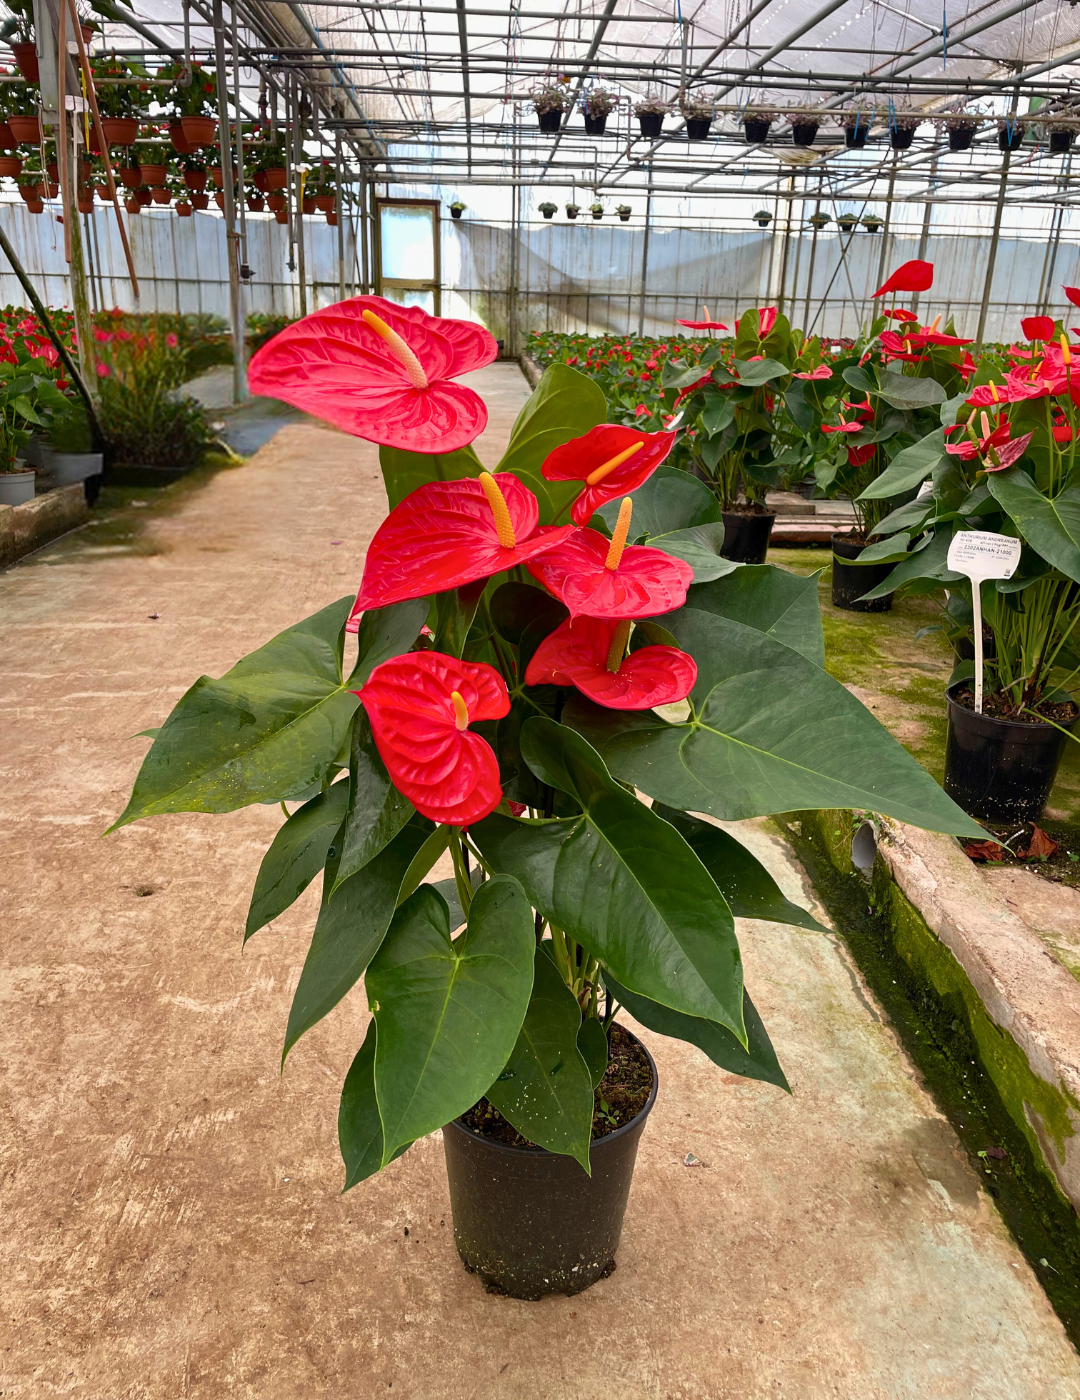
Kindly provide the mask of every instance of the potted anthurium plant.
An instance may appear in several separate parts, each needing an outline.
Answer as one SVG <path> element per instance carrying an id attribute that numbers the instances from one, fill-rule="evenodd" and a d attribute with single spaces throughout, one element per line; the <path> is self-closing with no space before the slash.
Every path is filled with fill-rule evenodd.
<path id="1" fill-rule="evenodd" d="M 958 834 L 978 830 L 868 711 L 826 671 L 814 582 L 771 567 L 740 569 L 717 555 L 716 501 L 704 483 L 662 465 L 677 435 L 609 424 L 600 387 L 565 364 L 550 365 L 516 422 L 502 460 L 488 471 L 471 446 L 488 420 L 483 400 L 457 378 L 494 360 L 497 342 L 481 327 L 366 295 L 319 311 L 281 331 L 251 359 L 249 384 L 378 444 L 390 510 L 369 547 L 360 588 L 257 648 L 220 679 L 199 678 L 157 730 L 118 825 L 172 811 L 223 812 L 279 800 L 289 813 L 258 871 L 245 934 L 253 937 L 321 873 L 323 898 L 285 1032 L 285 1054 L 363 978 L 372 1018 L 343 1084 L 338 1126 L 347 1188 L 389 1165 L 419 1137 L 442 1128 L 458 1251 L 490 1288 L 524 1298 L 585 1288 L 612 1269 L 638 1141 L 658 1090 L 654 1062 L 640 1039 L 617 1019 L 619 1006 L 648 1029 L 692 1042 L 726 1070 L 786 1088 L 785 1076 L 744 984 L 734 919 L 745 915 L 816 927 L 731 833 L 714 822 L 794 809 L 855 805 Z M 429 879 L 435 861 L 449 853 L 453 877 Z M 790 708 L 799 724 L 775 722 Z"/>
<path id="2" fill-rule="evenodd" d="M 723 556 L 739 562 L 763 564 L 776 512 L 766 509 L 765 492 L 778 484 L 780 471 L 773 452 L 774 426 L 772 412 L 775 395 L 788 387 L 796 353 L 788 320 L 772 306 L 746 310 L 737 322 L 734 345 L 730 350 L 719 343 L 709 347 L 694 364 L 674 357 L 665 363 L 661 376 L 665 406 L 694 428 L 686 444 L 690 469 L 711 485 L 719 505 L 725 529 Z M 708 320 L 676 322 L 692 330 L 725 330 L 723 323 Z"/>
<path id="3" fill-rule="evenodd" d="M 949 723 L 944 786 L 972 816 L 1010 825 L 1039 819 L 1050 795 L 1060 758 L 1080 712 L 1074 696 L 1080 668 L 1077 628 L 1080 618 L 1080 478 L 1075 441 L 1080 424 L 1080 378 L 1067 336 L 1050 316 L 1033 316 L 1021 323 L 1026 344 L 1013 344 L 1001 355 L 985 352 L 969 386 L 940 404 L 940 426 L 895 460 L 867 496 L 925 487 L 922 494 L 878 527 L 894 546 L 895 568 L 882 585 L 940 597 L 943 625 L 960 657 L 946 692 Z M 968 530 L 1020 541 L 1020 559 L 1012 574 L 981 585 L 984 698 L 981 713 L 975 709 L 974 602 L 970 579 L 949 567 L 949 548 L 957 534 Z M 1080 289 L 1066 289 L 1071 299 L 1080 306 Z"/>

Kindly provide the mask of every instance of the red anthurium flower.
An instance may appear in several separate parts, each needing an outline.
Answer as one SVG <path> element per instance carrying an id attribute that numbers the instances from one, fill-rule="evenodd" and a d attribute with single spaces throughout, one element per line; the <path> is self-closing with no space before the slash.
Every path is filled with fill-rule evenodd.
<path id="1" fill-rule="evenodd" d="M 965 401 L 969 405 L 976 407 L 985 407 L 998 406 L 1012 401 L 1009 396 L 1008 385 L 991 380 L 986 384 L 975 387 Z"/>
<path id="2" fill-rule="evenodd" d="M 874 454 L 876 448 L 875 444 L 871 443 L 855 447 L 849 447 L 847 455 L 849 466 L 860 467 L 866 464 Z"/>
<path id="3" fill-rule="evenodd" d="M 822 364 L 812 371 L 798 371 L 793 374 L 793 378 L 805 380 L 818 380 L 831 379 L 833 373 L 826 364 Z"/>
<path id="4" fill-rule="evenodd" d="M 620 425 L 602 424 L 592 429 L 586 434 L 555 449 L 542 464 L 542 475 L 548 481 L 581 481 L 584 487 L 571 508 L 571 517 L 576 524 L 583 526 L 602 505 L 640 487 L 668 455 L 675 441 L 675 432 L 648 433 Z"/>
<path id="5" fill-rule="evenodd" d="M 572 685 L 598 704 L 614 709 L 643 710 L 685 699 L 697 680 L 697 667 L 690 655 L 670 646 L 648 646 L 625 656 L 631 622 L 583 617 L 566 620 L 540 644 L 526 671 L 526 684 Z"/>
<path id="6" fill-rule="evenodd" d="M 767 338 L 774 326 L 778 315 L 778 307 L 762 307 L 758 309 L 758 338 L 760 342 Z"/>
<path id="7" fill-rule="evenodd" d="M 1033 434 L 1029 433 L 1020 438 L 1011 439 L 1011 426 L 1007 420 L 1000 421 L 996 427 L 992 427 L 987 414 L 984 410 L 979 416 L 979 421 L 976 425 L 973 419 L 968 425 L 969 437 L 963 442 L 946 445 L 946 451 L 967 461 L 979 457 L 983 470 L 989 472 L 1004 470 L 1023 455 Z"/>
<path id="8" fill-rule="evenodd" d="M 593 529 L 580 529 L 564 542 L 527 564 L 528 571 L 568 607 L 572 618 L 586 614 L 593 617 L 628 619 L 658 615 L 682 606 L 694 577 L 692 567 L 660 550 L 641 546 L 625 547 L 632 513 L 632 499 L 628 496 L 623 502 L 611 541 Z"/>
<path id="9" fill-rule="evenodd" d="M 354 435 L 384 445 L 422 453 L 448 453 L 471 443 L 485 428 L 488 416 L 482 399 L 473 390 L 453 382 L 459 375 L 490 363 L 497 355 L 497 343 L 487 330 L 474 323 L 430 316 L 419 307 L 405 307 L 376 296 L 359 296 L 311 314 L 280 332 L 254 355 L 247 371 L 252 392 L 283 400 Z"/>
<path id="10" fill-rule="evenodd" d="M 1080 288 L 1064 286 L 1062 287 L 1069 301 L 1076 306 L 1080 306 Z"/>
<path id="11" fill-rule="evenodd" d="M 977 366 L 969 352 L 965 352 L 964 358 L 957 367 L 961 375 L 965 378 L 969 378 L 977 370 Z"/>
<path id="12" fill-rule="evenodd" d="M 912 260 L 900 266 L 872 296 L 876 298 L 890 293 L 921 292 L 929 289 L 933 283 L 934 264 L 920 260 Z"/>
<path id="13" fill-rule="evenodd" d="M 1045 341 L 1053 338 L 1054 328 L 1054 320 L 1048 316 L 1032 316 L 1021 319 L 1021 326 L 1024 336 L 1029 340 L 1038 340 Z"/>
<path id="14" fill-rule="evenodd" d="M 484 474 L 478 479 L 428 483 L 414 490 L 384 519 L 368 549 L 362 584 L 349 621 L 352 625 L 362 611 L 458 587 L 521 564 L 562 541 L 574 527 L 537 527 L 539 508 L 534 494 L 510 473 Z"/>
<path id="15" fill-rule="evenodd" d="M 1055 442 L 1060 443 L 1066 443 L 1071 441 L 1073 436 L 1073 428 L 1067 423 L 1057 423 L 1052 428 L 1052 434 Z"/>
<path id="16" fill-rule="evenodd" d="M 925 359 L 925 356 L 914 353 L 915 338 L 918 333 L 912 332 L 904 334 L 893 331 L 883 331 L 878 338 L 881 346 L 890 359 L 898 359 L 910 362 L 919 362 Z"/>
<path id="17" fill-rule="evenodd" d="M 485 740 L 468 729 L 471 722 L 505 717 L 510 707 L 506 684 L 495 669 L 485 664 L 462 661 L 435 651 L 402 654 L 376 667 L 358 694 L 368 713 L 376 746 L 396 787 L 423 816 L 440 823 L 464 827 L 490 814 L 502 799 L 497 758 Z"/>
<path id="18" fill-rule="evenodd" d="M 699 321 L 677 319 L 676 323 L 689 329 L 698 330 L 726 330 L 727 326 L 711 319 L 707 305 L 703 305 L 704 319 Z"/>
<path id="19" fill-rule="evenodd" d="M 853 434 L 861 431 L 864 425 L 861 421 L 857 421 L 849 422 L 841 419 L 840 423 L 835 425 L 822 423 L 821 429 L 825 434 L 838 433 Z"/>
<path id="20" fill-rule="evenodd" d="M 860 417 L 860 422 L 864 424 L 873 420 L 874 416 L 874 409 L 867 398 L 863 402 L 859 403 L 842 400 L 843 407 L 858 413 Z"/>
<path id="21" fill-rule="evenodd" d="M 904 308 L 894 308 L 886 310 L 883 315 L 901 322 L 918 322 L 918 317 L 912 312 Z"/>

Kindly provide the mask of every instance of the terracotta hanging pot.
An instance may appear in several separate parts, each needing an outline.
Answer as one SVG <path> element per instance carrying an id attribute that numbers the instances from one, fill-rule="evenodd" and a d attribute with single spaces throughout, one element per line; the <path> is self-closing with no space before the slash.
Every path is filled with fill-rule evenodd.
<path id="1" fill-rule="evenodd" d="M 336 197 L 332 194 L 323 194 L 315 197 L 315 204 L 317 209 L 321 212 L 328 213 L 334 210 L 336 202 Z"/>
<path id="2" fill-rule="evenodd" d="M 38 182 L 21 183 L 21 181 L 18 187 L 21 198 L 28 203 L 38 200 L 39 196 L 40 187 Z"/>
<path id="3" fill-rule="evenodd" d="M 8 124 L 16 143 L 39 145 L 42 139 L 42 127 L 39 115 L 28 115 L 11 114 L 8 118 Z"/>
<path id="4" fill-rule="evenodd" d="M 130 215 L 140 214 L 142 206 L 138 198 L 132 196 L 124 201 L 126 211 Z"/>
<path id="5" fill-rule="evenodd" d="M 221 211 L 224 212 L 225 202 L 225 198 L 224 191 L 220 190 L 214 192 L 213 196 L 214 202 Z"/>
<path id="6" fill-rule="evenodd" d="M 118 169 L 117 174 L 120 183 L 125 189 L 136 190 L 142 185 L 142 175 L 139 166 L 129 166 Z"/>
<path id="7" fill-rule="evenodd" d="M 275 212 L 275 219 L 277 223 L 283 225 L 288 223 L 288 214 L 287 210 L 279 210 Z"/>
<path id="8" fill-rule="evenodd" d="M 28 82 L 39 82 L 39 64 L 35 41 L 26 41 L 10 45 L 17 66 L 20 72 Z"/>
<path id="9" fill-rule="evenodd" d="M 47 180 L 42 182 L 39 188 L 39 192 L 42 197 L 49 199 L 54 199 L 58 197 L 59 191 L 59 183 L 51 180 Z"/>
<path id="10" fill-rule="evenodd" d="M 151 203 L 153 198 L 151 189 L 146 187 L 142 187 L 134 192 L 134 196 L 140 205 L 140 206 L 145 207 Z"/>
<path id="11" fill-rule="evenodd" d="M 0 156 L 0 176 L 12 177 L 16 177 L 20 174 L 22 167 L 22 160 L 18 156 L 10 155 Z"/>
<path id="12" fill-rule="evenodd" d="M 18 144 L 7 120 L 0 122 L 0 149 L 4 149 L 11 150 Z"/>
<path id="13" fill-rule="evenodd" d="M 328 212 L 326 215 L 326 221 L 328 225 L 333 227 L 338 225 L 338 216 L 336 212 Z"/>
<path id="14" fill-rule="evenodd" d="M 59 167 L 57 161 L 49 161 L 46 165 L 46 171 L 49 179 L 54 182 L 59 182 Z"/>
<path id="15" fill-rule="evenodd" d="M 186 170 L 183 173 L 183 179 L 186 186 L 189 190 L 196 191 L 201 191 L 205 189 L 207 184 L 208 176 L 206 171 Z"/>
<path id="16" fill-rule="evenodd" d="M 167 205 L 171 203 L 172 197 L 170 193 L 166 188 L 160 187 L 154 187 L 151 191 L 152 200 L 154 204 L 163 205 Z"/>
<path id="17" fill-rule="evenodd" d="M 285 189 L 287 182 L 287 171 L 283 168 L 273 168 L 262 172 L 265 180 L 265 191 L 276 191 Z"/>
<path id="18" fill-rule="evenodd" d="M 266 200 L 260 196 L 250 196 L 247 200 L 247 206 L 250 212 L 259 213 L 264 212 Z"/>
<path id="19" fill-rule="evenodd" d="M 209 205 L 209 195 L 204 192 L 193 192 L 190 197 L 190 201 L 194 209 L 199 210 L 206 210 Z"/>
<path id="20" fill-rule="evenodd" d="M 135 118 L 102 117 L 102 128 L 106 142 L 110 145 L 129 147 L 137 140 L 139 131 L 139 121 Z"/>
<path id="21" fill-rule="evenodd" d="M 222 168 L 220 165 L 213 165 L 207 168 L 207 173 L 209 177 L 218 188 L 223 187 Z"/>
<path id="22" fill-rule="evenodd" d="M 31 214 L 38 215 L 42 214 L 44 210 L 44 203 L 39 199 L 26 202 L 26 208 Z"/>
<path id="23" fill-rule="evenodd" d="M 180 119 L 184 138 L 192 148 L 212 146 L 217 143 L 217 132 L 218 124 L 215 118 L 203 116 L 185 116 Z"/>
<path id="24" fill-rule="evenodd" d="M 266 202 L 268 209 L 275 213 L 278 213 L 285 210 L 287 202 L 285 194 L 276 193 L 267 195 Z"/>
<path id="25" fill-rule="evenodd" d="M 260 170 L 256 170 L 252 177 L 252 182 L 255 188 L 264 194 L 268 188 L 266 176 L 268 172 Z"/>
<path id="26" fill-rule="evenodd" d="M 142 185 L 148 187 L 159 187 L 165 184 L 167 177 L 167 167 L 163 164 L 141 164 Z"/>
<path id="27" fill-rule="evenodd" d="M 193 213 L 193 207 L 191 203 L 186 200 L 178 200 L 175 205 L 175 209 L 178 216 L 183 217 L 191 217 Z"/>
<path id="28" fill-rule="evenodd" d="M 168 133 L 174 148 L 179 155 L 189 155 L 193 152 L 191 145 L 185 137 L 181 121 L 175 120 L 168 125 Z"/>
<path id="29" fill-rule="evenodd" d="M 94 201 L 92 193 L 88 195 L 80 195 L 77 202 L 78 211 L 83 214 L 92 214 L 94 210 Z"/>
<path id="30" fill-rule="evenodd" d="M 306 215 L 313 214 L 316 210 L 317 204 L 315 196 L 305 196 L 302 201 L 302 212 Z"/>

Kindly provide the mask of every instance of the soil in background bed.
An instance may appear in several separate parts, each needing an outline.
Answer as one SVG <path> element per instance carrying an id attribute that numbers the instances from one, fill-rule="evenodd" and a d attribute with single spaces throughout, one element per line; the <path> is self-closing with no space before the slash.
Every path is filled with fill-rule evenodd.
<path id="1" fill-rule="evenodd" d="M 732 505 L 723 507 L 723 513 L 746 516 L 776 515 L 774 511 L 765 503 L 740 501 Z"/>
<path id="2" fill-rule="evenodd" d="M 609 1062 L 605 1075 L 595 1092 L 592 1140 L 602 1138 L 629 1122 L 642 1111 L 652 1088 L 652 1072 L 644 1051 L 617 1022 L 609 1030 Z M 478 1135 L 512 1146 L 532 1148 L 537 1147 L 521 1134 L 483 1097 L 458 1120 Z"/>
<path id="3" fill-rule="evenodd" d="M 1037 723 L 1044 719 L 1059 725 L 1066 725 L 1074 719 L 1078 712 L 1078 706 L 1072 701 L 1055 702 L 1043 701 L 1036 706 L 1037 716 L 1027 712 L 1013 713 L 999 694 L 984 694 L 983 712 L 992 717 L 1020 723 Z M 974 711 L 974 691 L 966 687 L 955 694 L 954 701 L 968 710 Z"/>

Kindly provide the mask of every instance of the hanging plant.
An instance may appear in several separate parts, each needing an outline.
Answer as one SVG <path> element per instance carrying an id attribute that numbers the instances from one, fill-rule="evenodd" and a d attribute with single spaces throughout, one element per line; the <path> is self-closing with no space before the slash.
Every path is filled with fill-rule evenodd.
<path id="1" fill-rule="evenodd" d="M 889 119 L 891 149 L 902 150 L 910 148 L 915 132 L 924 119 L 922 113 L 893 112 Z"/>
<path id="2" fill-rule="evenodd" d="M 605 130 L 607 117 L 615 105 L 617 99 L 614 93 L 602 87 L 594 87 L 587 92 L 581 102 L 581 106 L 584 113 L 586 135 L 603 135 Z"/>
<path id="3" fill-rule="evenodd" d="M 704 140 L 708 138 L 713 117 L 713 103 L 701 96 L 696 97 L 689 94 L 683 94 L 680 103 L 680 110 L 685 122 L 688 140 Z"/>
<path id="4" fill-rule="evenodd" d="M 463 201 L 457 200 L 449 205 L 452 219 L 459 220 L 467 207 Z"/>
<path id="5" fill-rule="evenodd" d="M 814 229 L 819 231 L 828 225 L 831 221 L 831 216 L 823 212 L 817 212 L 809 217 L 808 222 Z"/>
<path id="6" fill-rule="evenodd" d="M 793 115 L 790 119 L 793 144 L 798 147 L 811 147 L 815 141 L 820 124 L 820 118 L 815 114 L 807 112 Z"/>
<path id="7" fill-rule="evenodd" d="M 759 210 L 754 213 L 753 218 L 756 223 L 762 228 L 766 228 L 772 220 L 773 216 L 771 212 L 767 210 Z"/>
<path id="8" fill-rule="evenodd" d="M 837 121 L 845 134 L 845 146 L 850 149 L 860 149 L 865 147 L 875 116 L 873 109 L 855 108 L 838 114 Z"/>
<path id="9" fill-rule="evenodd" d="M 538 206 L 540 212 L 544 218 L 550 220 L 557 211 L 558 206 L 554 203 L 549 201 L 545 201 Z"/>
<path id="10" fill-rule="evenodd" d="M 947 134 L 950 152 L 962 152 L 970 149 L 976 132 L 981 124 L 981 118 L 977 115 L 966 112 L 958 112 L 947 116 L 939 123 Z"/>
<path id="11" fill-rule="evenodd" d="M 842 232 L 849 233 L 854 230 L 859 221 L 857 215 L 848 212 L 837 215 L 837 223 Z"/>
<path id="12" fill-rule="evenodd" d="M 590 207 L 590 212 L 594 220 L 598 220 L 602 218 L 603 214 L 603 205 L 599 202 L 594 202 Z"/>
<path id="13" fill-rule="evenodd" d="M 628 205 L 618 205 L 616 211 L 621 222 L 628 222 L 632 213 L 632 208 Z"/>
<path id="14" fill-rule="evenodd" d="M 638 119 L 641 135 L 654 140 L 662 135 L 663 117 L 671 111 L 671 104 L 655 96 L 647 96 L 634 105 L 634 112 Z"/>
<path id="15" fill-rule="evenodd" d="M 562 82 L 549 82 L 533 88 L 531 92 L 531 98 L 534 110 L 537 114 L 540 130 L 549 133 L 559 132 L 563 114 L 569 105 L 571 97 Z"/>
<path id="16" fill-rule="evenodd" d="M 998 144 L 1001 151 L 1011 151 L 1019 149 L 1024 139 L 1024 129 L 1016 115 L 998 118 Z"/>
<path id="17" fill-rule="evenodd" d="M 744 113 L 743 122 L 745 138 L 748 144 L 763 144 L 767 139 L 770 127 L 776 119 L 776 112 L 764 109 L 749 109 Z"/>
<path id="18" fill-rule="evenodd" d="M 883 225 L 883 220 L 875 215 L 864 215 L 860 221 L 863 227 L 870 233 L 876 233 Z"/>
<path id="19" fill-rule="evenodd" d="M 580 206 L 575 203 L 566 203 L 565 210 L 568 218 L 575 220 L 580 210 Z"/>

